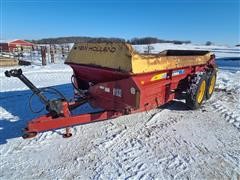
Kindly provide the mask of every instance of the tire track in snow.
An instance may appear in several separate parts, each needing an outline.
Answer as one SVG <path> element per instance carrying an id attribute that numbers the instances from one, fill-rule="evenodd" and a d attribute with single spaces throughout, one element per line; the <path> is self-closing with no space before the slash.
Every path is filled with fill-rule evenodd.
<path id="1" fill-rule="evenodd" d="M 221 102 L 217 102 L 213 103 L 213 105 L 214 109 L 215 107 L 215 112 L 219 112 L 221 115 L 223 117 L 230 123 L 234 125 L 236 128 L 240 129 L 240 119 L 235 112 L 230 109 L 227 107 L 221 104 Z"/>
<path id="2" fill-rule="evenodd" d="M 144 177 L 146 173 L 145 170 L 147 169 L 146 164 L 142 163 L 139 158 L 141 155 L 146 153 L 140 140 L 137 140 L 132 137 L 136 134 L 129 130 L 124 126 L 119 128 L 116 124 L 107 128 L 107 135 L 105 139 L 100 141 L 96 147 L 98 147 L 94 150 L 98 153 L 106 152 L 104 153 L 111 157 L 105 157 L 101 159 L 101 163 L 104 166 L 97 166 L 95 170 L 95 174 L 93 179 L 102 179 L 109 178 L 109 176 L 106 172 L 106 168 L 108 173 L 108 171 L 115 172 L 112 174 L 117 174 L 116 178 L 126 178 L 126 173 L 129 177 Z M 136 132 L 146 124 L 140 124 L 136 124 L 134 132 Z"/>
<path id="3" fill-rule="evenodd" d="M 231 92 L 222 92 L 224 93 L 219 95 L 218 99 L 214 99 L 211 103 L 214 110 L 216 112 L 220 113 L 220 114 L 226 121 L 230 123 L 240 131 L 240 115 L 239 113 L 240 109 L 237 108 L 240 108 L 240 107 L 234 107 L 237 102 L 235 102 L 240 100 L 236 98 L 237 95 L 233 92 L 229 91 Z M 238 102 L 238 106 L 239 106 L 239 102 Z"/>
<path id="4" fill-rule="evenodd" d="M 148 120 L 140 126 L 134 130 L 134 134 L 130 131 L 125 130 L 108 129 L 108 137 L 99 145 L 97 149 L 98 153 L 104 152 L 109 155 L 111 153 L 111 158 L 108 157 L 101 159 L 102 166 L 97 167 L 95 170 L 96 173 L 93 179 L 98 178 L 102 179 L 109 178 L 108 174 L 106 172 L 106 168 L 108 172 L 109 171 L 116 172 L 112 174 L 117 174 L 119 175 L 113 178 L 139 179 L 143 178 L 149 179 L 151 176 L 152 170 L 156 170 L 151 166 L 149 166 L 149 161 L 155 164 L 160 163 L 155 156 L 156 153 L 150 148 L 146 147 L 148 145 L 144 143 L 143 138 L 147 139 L 151 137 L 150 132 L 157 129 L 157 131 L 165 129 L 171 127 L 180 121 L 174 118 L 165 119 L 161 117 L 161 113 L 164 109 L 156 113 Z M 177 154 L 165 158 L 164 166 L 167 171 L 171 170 L 175 171 L 175 176 L 180 175 L 186 171 L 188 165 L 188 161 L 186 161 Z M 142 159 L 142 155 L 146 156 L 146 160 Z M 160 123 L 161 122 L 159 126 L 155 125 Z M 185 144 L 184 140 L 181 142 Z"/>

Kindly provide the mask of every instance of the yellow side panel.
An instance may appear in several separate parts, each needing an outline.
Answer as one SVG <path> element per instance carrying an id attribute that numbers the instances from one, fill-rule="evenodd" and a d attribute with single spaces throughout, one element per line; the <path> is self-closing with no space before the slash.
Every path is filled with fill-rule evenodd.
<path id="1" fill-rule="evenodd" d="M 163 54 L 147 54 L 149 55 L 140 54 L 134 51 L 131 45 L 123 43 L 79 43 L 74 45 L 66 61 L 68 63 L 72 63 L 90 65 L 98 66 L 102 67 L 106 67 L 123 71 L 130 72 L 135 74 L 142 73 L 171 69 L 197 65 L 206 64 L 212 54 L 213 53 L 208 53 L 204 55 L 182 56 L 167 56 Z M 160 74 L 159 76 L 155 77 L 157 79 L 161 78 Z"/>
<path id="2" fill-rule="evenodd" d="M 104 67 L 106 67 L 130 72 L 132 68 L 131 63 L 131 53 L 132 49 L 129 45 L 122 43 L 77 43 L 79 44 L 75 44 L 70 53 L 66 61 L 68 63 L 73 63 L 90 65 L 94 65 Z"/>
<path id="3" fill-rule="evenodd" d="M 210 58 L 211 53 L 209 53 L 203 56 L 162 56 L 146 55 L 134 54 L 132 57 L 132 72 L 135 73 L 140 73 L 156 71 L 163 70 L 178 68 L 197 65 L 206 64 L 206 63 Z"/>

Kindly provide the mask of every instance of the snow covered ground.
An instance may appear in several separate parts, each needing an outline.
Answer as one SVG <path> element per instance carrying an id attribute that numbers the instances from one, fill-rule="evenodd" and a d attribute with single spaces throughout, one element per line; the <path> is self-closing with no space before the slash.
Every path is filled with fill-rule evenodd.
<path id="1" fill-rule="evenodd" d="M 240 47 L 231 47 L 215 45 L 209 46 L 203 45 L 185 44 L 178 45 L 174 45 L 170 43 L 161 43 L 159 44 L 152 44 L 153 50 L 150 52 L 155 53 L 157 53 L 167 49 L 172 49 L 191 50 L 207 50 L 211 51 L 215 53 L 217 58 L 228 57 L 236 57 L 240 58 Z M 134 45 L 135 50 L 139 52 L 143 52 L 146 51 L 147 47 L 146 49 L 147 46 L 141 45 Z"/>
<path id="2" fill-rule="evenodd" d="M 240 61 L 227 61 L 222 59 L 217 61 L 219 65 L 217 88 L 212 98 L 203 104 L 201 109 L 194 111 L 188 110 L 182 101 L 176 101 L 152 111 L 124 116 L 112 120 L 73 127 L 73 137 L 64 140 L 60 135 L 62 130 L 41 133 L 35 138 L 24 141 L 21 137 L 21 129 L 25 127 L 27 121 L 40 115 L 33 114 L 28 107 L 28 99 L 32 92 L 16 78 L 6 78 L 3 73 L 7 68 L 0 68 L 0 158 L 0 179 L 240 179 L 240 79 Z M 69 81 L 73 71 L 68 66 L 61 64 L 57 64 L 44 67 L 34 65 L 32 66 L 22 67 L 25 75 L 35 84 L 39 87 L 54 86 L 70 99 L 73 90 Z M 239 48 L 189 45 L 155 44 L 155 51 L 158 52 L 164 49 L 215 49 L 216 57 L 230 59 L 234 57 L 239 57 Z M 33 99 L 34 108 L 38 108 L 39 102 Z M 144 51 L 144 46 L 135 46 L 140 51 Z M 90 109 L 86 104 L 85 109 Z"/>

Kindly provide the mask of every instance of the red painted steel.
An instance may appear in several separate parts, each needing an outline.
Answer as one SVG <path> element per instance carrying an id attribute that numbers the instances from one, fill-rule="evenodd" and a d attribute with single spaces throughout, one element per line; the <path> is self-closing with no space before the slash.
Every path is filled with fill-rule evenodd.
<path id="1" fill-rule="evenodd" d="M 50 130 L 56 129 L 73 126 L 75 125 L 84 124 L 97 121 L 104 120 L 115 117 L 118 117 L 113 112 L 105 111 L 107 112 L 96 113 L 92 113 L 84 114 L 76 116 L 62 117 L 56 118 L 52 118 L 52 117 L 48 115 L 44 115 L 31 121 L 27 124 L 26 133 L 31 132 L 42 132 Z"/>
<path id="2" fill-rule="evenodd" d="M 67 102 L 63 102 L 63 115 L 62 117 L 54 118 L 50 115 L 49 114 L 41 116 L 38 118 L 34 119 L 27 124 L 27 128 L 25 129 L 25 133 L 40 132 L 56 129 L 61 128 L 73 126 L 75 125 L 84 124 L 97 121 L 104 120 L 115 117 L 119 116 L 120 114 L 113 111 L 107 111 L 95 113 L 91 113 L 74 116 L 70 116 L 70 113 L 69 108 Z"/>
<path id="3" fill-rule="evenodd" d="M 130 76 L 130 74 L 125 72 L 120 72 L 113 69 L 107 68 L 102 68 L 89 66 L 76 64 L 72 63 L 65 63 L 72 67 L 73 70 L 75 75 L 82 80 L 91 82 L 95 83 L 112 81 L 122 79 Z"/>
<path id="4" fill-rule="evenodd" d="M 88 94 L 88 102 L 94 107 L 98 107 L 104 109 L 104 112 L 82 114 L 75 116 L 71 116 L 71 107 L 78 105 L 79 102 L 74 102 L 70 104 L 66 102 L 63 102 L 62 117 L 54 118 L 48 114 L 35 119 L 28 123 L 25 133 L 48 131 L 48 130 L 61 128 L 103 120 L 116 117 L 121 115 L 149 110 L 164 104 L 176 98 L 179 90 L 182 91 L 186 88 L 190 76 L 198 72 L 206 71 L 209 69 L 215 68 L 215 57 L 213 56 L 207 64 L 174 69 L 140 74 L 133 74 L 116 71 L 107 68 L 91 67 L 81 65 L 69 64 L 73 69 L 75 76 L 88 82 L 95 82 L 89 87 Z"/>

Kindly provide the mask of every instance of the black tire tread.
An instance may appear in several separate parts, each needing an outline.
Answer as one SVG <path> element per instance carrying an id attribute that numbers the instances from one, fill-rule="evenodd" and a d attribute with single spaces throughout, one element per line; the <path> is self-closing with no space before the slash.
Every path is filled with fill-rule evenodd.
<path id="1" fill-rule="evenodd" d="M 207 76 L 207 85 L 206 94 L 206 98 L 207 100 L 210 99 L 214 91 L 213 90 L 212 94 L 209 94 L 209 90 L 208 92 L 209 89 L 212 76 L 214 76 L 215 75 L 217 79 L 217 74 L 215 69 L 211 71 L 210 71 Z M 215 88 L 215 85 L 214 86 Z"/>
<path id="2" fill-rule="evenodd" d="M 200 103 L 198 103 L 196 98 L 201 82 L 205 80 L 207 84 L 207 81 L 206 74 L 201 72 L 202 73 L 197 73 L 193 75 L 190 81 L 189 86 L 186 92 L 186 103 L 189 108 L 193 110 L 197 109 L 201 106 L 202 102 Z M 205 92 L 206 94 L 206 91 Z"/>

